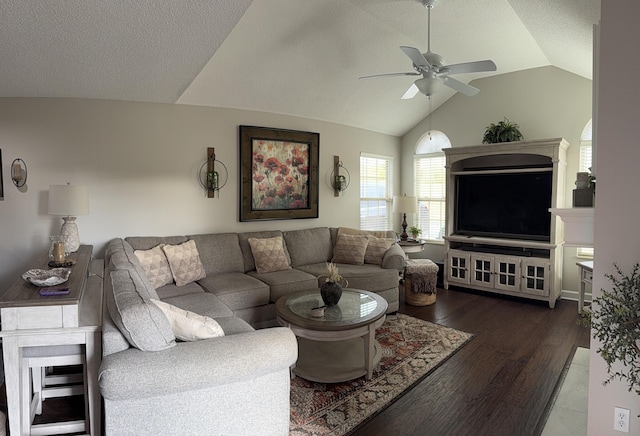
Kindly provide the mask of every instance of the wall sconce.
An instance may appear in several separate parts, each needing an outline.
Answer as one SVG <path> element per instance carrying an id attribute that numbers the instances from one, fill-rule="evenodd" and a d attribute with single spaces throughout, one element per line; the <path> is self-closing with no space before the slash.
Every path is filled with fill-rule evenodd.
<path id="1" fill-rule="evenodd" d="M 334 156 L 334 168 L 331 174 L 331 183 L 334 190 L 334 196 L 337 197 L 339 196 L 341 192 L 345 191 L 348 187 L 350 183 L 350 174 L 349 172 L 340 160 L 338 156 Z M 340 174 L 340 169 L 344 170 L 345 174 Z"/>
<path id="2" fill-rule="evenodd" d="M 27 179 L 27 167 L 25 162 L 22 159 L 18 158 L 12 162 L 11 169 L 11 178 L 15 186 L 19 188 L 25 186 Z"/>
<path id="3" fill-rule="evenodd" d="M 200 185 L 207 191 L 207 198 L 214 198 L 216 191 L 220 191 L 226 184 L 228 179 L 228 172 L 226 166 L 220 161 L 215 158 L 215 148 L 209 147 L 207 150 L 207 161 L 204 162 L 200 168 L 198 176 Z M 216 162 L 220 165 L 224 171 L 222 176 L 215 166 Z"/>

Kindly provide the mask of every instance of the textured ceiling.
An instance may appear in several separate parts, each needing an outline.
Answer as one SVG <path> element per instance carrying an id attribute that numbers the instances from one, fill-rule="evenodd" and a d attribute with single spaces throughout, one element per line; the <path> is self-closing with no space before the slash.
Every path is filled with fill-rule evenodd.
<path id="1" fill-rule="evenodd" d="M 429 100 L 420 94 L 411 100 L 399 100 L 415 78 L 399 77 L 358 80 L 361 75 L 412 71 L 411 63 L 398 47 L 405 44 L 426 51 L 427 10 L 416 0 L 223 0 L 208 1 L 140 0 L 0 0 L 0 97 L 78 97 L 189 104 L 257 110 L 324 120 L 400 136 L 429 114 Z M 499 69 L 491 75 L 548 65 L 552 65 L 591 79 L 592 25 L 599 20 L 601 0 L 438 0 L 432 12 L 431 50 L 443 56 L 447 64 L 492 59 Z M 455 93 L 444 86 L 433 97 L 430 108 L 435 109 Z M 466 83 L 488 73 L 454 76 Z"/>

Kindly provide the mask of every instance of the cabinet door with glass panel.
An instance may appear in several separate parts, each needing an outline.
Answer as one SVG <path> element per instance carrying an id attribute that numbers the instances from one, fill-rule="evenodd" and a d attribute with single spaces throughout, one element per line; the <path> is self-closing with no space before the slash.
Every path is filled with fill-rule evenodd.
<path id="1" fill-rule="evenodd" d="M 450 250 L 448 254 L 447 263 L 447 278 L 449 283 L 456 284 L 469 284 L 470 282 L 469 266 L 470 260 L 470 256 L 467 252 L 455 250 Z"/>
<path id="2" fill-rule="evenodd" d="M 470 259 L 471 267 L 471 284 L 479 286 L 492 287 L 496 289 L 516 292 L 520 291 L 520 258 L 511 256 L 490 255 L 482 254 L 473 254 Z"/>
<path id="3" fill-rule="evenodd" d="M 509 291 L 520 291 L 521 262 L 521 258 L 510 256 L 495 256 L 494 263 L 494 287 L 497 289 Z"/>
<path id="4" fill-rule="evenodd" d="M 549 281 L 550 261 L 547 259 L 530 257 L 532 258 L 523 258 L 521 268 L 522 274 L 521 291 L 524 293 L 542 296 L 549 296 Z"/>
<path id="5" fill-rule="evenodd" d="M 494 287 L 494 265 L 495 259 L 493 255 L 477 254 L 472 254 L 470 258 L 471 268 L 471 274 L 470 281 L 472 285 Z"/>

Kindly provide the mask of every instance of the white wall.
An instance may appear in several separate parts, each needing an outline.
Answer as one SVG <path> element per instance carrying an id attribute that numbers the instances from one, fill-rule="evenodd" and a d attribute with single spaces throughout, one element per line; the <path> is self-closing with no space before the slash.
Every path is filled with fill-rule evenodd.
<path id="1" fill-rule="evenodd" d="M 359 226 L 359 155 L 363 151 L 394 156 L 399 163 L 400 138 L 321 121 L 257 112 L 204 107 L 91 100 L 51 99 L 0 99 L 0 145 L 4 177 L 5 198 L 0 204 L 0 292 L 4 292 L 37 257 L 49 249 L 49 235 L 59 233 L 60 218 L 47 215 L 48 185 L 70 183 L 88 185 L 90 196 L 90 215 L 78 217 L 81 242 L 94 245 L 94 254 L 101 256 L 106 242 L 114 237 L 134 235 L 164 235 L 271 229 L 293 229 L 320 226 Z M 316 132 L 320 133 L 320 157 L 319 218 L 240 223 L 238 219 L 239 185 L 238 125 L 250 125 Z M 208 199 L 197 182 L 197 172 L 206 158 L 206 147 L 215 147 L 217 158 L 227 166 L 230 179 L 218 198 Z M 352 186 L 341 196 L 335 198 L 328 182 L 334 155 L 339 155 L 352 177 Z M 24 189 L 18 190 L 10 181 L 10 163 L 17 157 L 23 158 L 28 168 L 28 181 Z"/>
<path id="2" fill-rule="evenodd" d="M 554 67 L 544 67 L 495 76 L 471 82 L 482 91 L 472 98 L 457 94 L 433 112 L 432 117 L 427 117 L 402 138 L 402 191 L 413 192 L 413 159 L 416 142 L 420 136 L 430 128 L 444 132 L 452 142 L 452 147 L 481 144 L 485 128 L 490 124 L 500 121 L 505 117 L 518 124 L 526 140 L 564 137 L 571 145 L 568 150 L 567 181 L 565 189 L 566 206 L 571 207 L 572 191 L 575 187 L 575 175 L 578 170 L 580 136 L 585 125 L 591 119 L 592 103 L 592 81 Z M 563 290 L 577 290 L 579 284 L 576 264 L 576 248 L 564 248 Z M 428 252 L 434 258 L 444 258 L 442 246 L 432 246 Z"/>
<path id="3" fill-rule="evenodd" d="M 638 135 L 640 108 L 640 87 L 637 82 L 640 75 L 640 59 L 630 54 L 628 49 L 632 42 L 640 40 L 640 28 L 637 21 L 640 16 L 640 4 L 635 0 L 602 0 L 601 25 L 598 119 L 596 159 L 597 163 L 597 193 L 595 213 L 595 253 L 593 287 L 595 296 L 601 295 L 601 288 L 611 289 L 609 280 L 603 275 L 614 273 L 613 262 L 617 263 L 625 273 L 629 273 L 634 263 L 640 262 L 640 237 L 638 230 L 640 207 L 635 179 L 640 161 L 640 149 Z M 593 339 L 591 346 L 588 419 L 590 436 L 615 435 L 623 434 L 613 430 L 614 406 L 630 409 L 630 435 L 640 435 L 640 398 L 637 394 L 628 392 L 625 383 L 615 382 L 605 387 L 601 384 L 607 377 L 605 362 L 597 353 L 598 343 Z"/>

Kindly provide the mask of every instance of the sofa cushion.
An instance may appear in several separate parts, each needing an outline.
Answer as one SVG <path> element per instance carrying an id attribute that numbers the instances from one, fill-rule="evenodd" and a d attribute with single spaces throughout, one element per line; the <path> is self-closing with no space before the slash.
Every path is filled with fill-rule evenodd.
<path id="1" fill-rule="evenodd" d="M 166 255 L 175 281 L 177 286 L 182 286 L 206 277 L 205 271 L 199 256 L 195 241 L 191 240 L 178 245 L 163 245 L 162 248 Z"/>
<path id="2" fill-rule="evenodd" d="M 281 231 L 275 231 L 245 232 L 237 234 L 244 261 L 244 272 L 252 271 L 256 269 L 254 257 L 248 239 L 251 238 L 269 238 L 283 235 Z M 291 257 L 285 244 L 284 251 L 285 249 L 285 254 L 290 263 Z"/>
<path id="3" fill-rule="evenodd" d="M 169 321 L 173 332 L 177 339 L 184 341 L 193 341 L 224 336 L 224 332 L 219 324 L 214 319 L 189 311 L 177 307 L 161 301 L 152 299 L 151 301 L 162 310 Z"/>
<path id="4" fill-rule="evenodd" d="M 144 298 L 159 298 L 154 287 L 147 277 L 131 245 L 122 239 L 118 238 L 109 242 L 105 251 L 105 257 L 106 261 L 105 268 L 108 270 L 128 270 L 135 271 L 139 276 L 143 283 L 145 292 Z M 141 288 L 138 292 L 144 292 Z"/>
<path id="5" fill-rule="evenodd" d="M 246 273 L 269 285 L 270 293 L 269 301 L 273 303 L 279 298 L 284 295 L 299 291 L 318 288 L 318 282 L 315 276 L 302 271 L 298 269 L 293 269 L 289 270 L 261 274 L 254 272 Z"/>
<path id="6" fill-rule="evenodd" d="M 242 309 L 260 306 L 269 303 L 269 286 L 263 282 L 244 273 L 225 273 L 208 276 L 198 282 L 207 291 L 220 298 L 220 300 L 232 310 Z"/>
<path id="7" fill-rule="evenodd" d="M 238 235 L 235 233 L 224 233 L 220 234 L 205 234 L 188 236 L 195 241 L 202 262 L 207 276 L 214 274 L 234 272 L 244 272 L 244 260 L 240 246 Z"/>
<path id="8" fill-rule="evenodd" d="M 207 292 L 200 294 L 190 294 L 177 297 L 168 298 L 162 301 L 167 303 L 198 314 L 216 319 L 223 317 L 228 317 L 233 316 L 233 312 L 217 297 Z"/>
<path id="9" fill-rule="evenodd" d="M 333 255 L 332 262 L 337 263 L 342 263 L 358 265 L 364 264 L 365 253 L 368 245 L 368 235 L 359 235 L 339 234 L 336 244 L 333 249 Z"/>
<path id="10" fill-rule="evenodd" d="M 397 288 L 399 283 L 399 271 L 395 269 L 384 269 L 379 266 L 370 264 L 359 265 L 343 264 L 338 264 L 339 271 L 343 278 L 347 280 L 349 288 L 367 290 L 372 292 L 376 292 Z M 322 275 L 326 275 L 326 263 L 319 263 L 317 264 L 307 265 L 298 267 L 298 269 L 318 277 L 318 286 L 321 286 L 325 279 Z"/>
<path id="11" fill-rule="evenodd" d="M 310 229 L 290 231 L 283 232 L 286 248 L 288 250 L 291 260 L 291 266 L 295 268 L 297 266 L 329 261 L 332 256 L 333 245 L 328 227 L 320 227 Z"/>
<path id="12" fill-rule="evenodd" d="M 185 236 L 179 235 L 177 236 L 169 236 L 165 237 L 153 236 L 140 236 L 126 237 L 124 240 L 132 246 L 134 250 L 147 250 L 152 248 L 161 244 L 165 244 L 176 245 L 183 243 L 190 239 Z"/>
<path id="13" fill-rule="evenodd" d="M 136 255 L 145 274 L 155 289 L 173 283 L 173 278 L 169 264 L 165 254 L 161 247 L 165 244 L 161 244 L 149 250 L 134 250 L 134 254 Z"/>
<path id="14" fill-rule="evenodd" d="M 160 300 L 164 300 L 168 298 L 184 295 L 198 293 L 204 293 L 205 291 L 197 282 L 193 282 L 183 286 L 178 286 L 172 282 L 173 283 L 164 286 L 156 290 Z"/>
<path id="15" fill-rule="evenodd" d="M 364 262 L 369 264 L 382 265 L 383 258 L 385 254 L 391 246 L 395 243 L 395 239 L 384 238 L 380 238 L 373 236 L 369 236 L 369 241 L 365 253 Z"/>
<path id="16" fill-rule="evenodd" d="M 109 273 L 112 285 L 112 292 L 107 292 L 107 304 L 109 313 L 114 323 L 132 346 L 144 351 L 160 351 L 175 346 L 175 338 L 168 320 L 161 310 L 148 299 L 142 296 L 147 292 L 138 273 L 132 270 L 114 270 Z"/>
<path id="17" fill-rule="evenodd" d="M 290 263 L 284 251 L 283 240 L 282 235 L 270 238 L 248 238 L 248 239 L 254 259 L 256 270 L 259 274 L 291 269 Z"/>
<path id="18" fill-rule="evenodd" d="M 225 333 L 225 336 L 229 336 L 237 334 L 246 333 L 256 331 L 252 326 L 242 319 L 235 316 L 230 316 L 228 317 L 221 317 L 216 319 Z"/>

